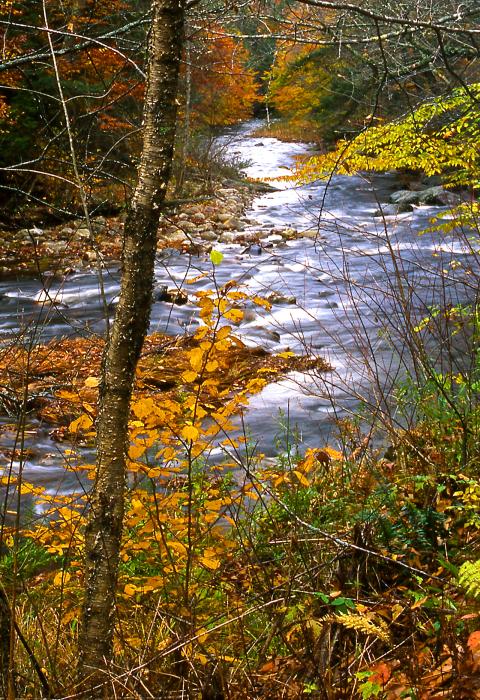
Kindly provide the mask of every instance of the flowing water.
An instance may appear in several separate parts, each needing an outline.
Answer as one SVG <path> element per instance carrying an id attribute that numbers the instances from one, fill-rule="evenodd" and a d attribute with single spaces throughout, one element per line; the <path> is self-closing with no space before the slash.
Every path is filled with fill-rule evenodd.
<path id="1" fill-rule="evenodd" d="M 401 310 L 398 303 L 399 291 L 407 295 L 414 317 L 420 319 L 438 299 L 454 305 L 471 294 L 467 277 L 459 283 L 450 266 L 453 259 L 466 271 L 477 262 L 470 245 L 461 243 L 458 235 L 420 234 L 440 208 L 419 206 L 415 211 L 393 217 L 374 216 L 381 205 L 387 203 L 391 192 L 402 188 L 394 174 L 369 176 L 334 176 L 328 184 L 320 182 L 296 188 L 292 182 L 275 182 L 278 190 L 256 197 L 246 215 L 251 222 L 245 232 L 262 231 L 261 245 L 214 244 L 225 256 L 215 272 L 218 285 L 236 279 L 246 292 L 267 296 L 274 291 L 297 301 L 274 304 L 270 313 L 259 307 L 251 308 L 238 328 L 238 334 L 247 344 L 258 345 L 273 351 L 288 350 L 325 357 L 333 367 L 332 373 L 297 373 L 269 386 L 252 399 L 243 424 L 260 451 L 272 456 L 285 441 L 286 426 L 296 430 L 297 439 L 305 446 L 320 446 L 334 440 L 336 419 L 350 415 L 360 400 L 369 401 L 376 396 L 388 397 L 392 379 L 409 361 L 402 347 Z M 96 274 L 82 272 L 50 287 L 49 293 L 59 304 L 44 306 L 40 311 L 37 301 L 43 290 L 37 279 L 0 282 L 0 339 L 20 330 L 36 340 L 102 331 L 103 311 Z M 245 174 L 260 179 L 286 175 L 296 156 L 308 154 L 309 146 L 250 135 L 256 123 L 247 123 L 222 137 L 221 144 L 232 156 L 248 164 Z M 44 439 L 36 440 L 35 457 L 25 465 L 25 477 L 56 488 L 71 489 L 76 477 L 63 473 L 63 447 L 53 444 L 45 431 Z M 166 250 L 159 256 L 155 269 L 157 284 L 179 285 L 199 272 L 213 272 L 210 260 Z M 174 334 L 195 328 L 199 323 L 194 303 L 176 307 L 157 302 L 153 307 L 151 330 Z M 105 272 L 104 286 L 109 306 L 113 308 L 119 287 L 118 271 Z M 299 230 L 299 237 L 284 242 L 271 230 L 290 227 Z M 189 293 L 212 286 L 211 278 L 188 286 Z M 12 437 L 4 434 L 0 440 L 5 443 Z"/>

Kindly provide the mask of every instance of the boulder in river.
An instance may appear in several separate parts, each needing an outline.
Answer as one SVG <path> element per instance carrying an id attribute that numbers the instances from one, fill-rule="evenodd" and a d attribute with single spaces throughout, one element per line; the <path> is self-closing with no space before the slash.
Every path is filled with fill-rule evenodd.
<path id="1" fill-rule="evenodd" d="M 177 305 L 185 305 L 188 301 L 188 295 L 181 290 L 176 288 L 170 289 L 165 285 L 159 285 L 154 288 L 153 293 L 153 298 L 155 302 L 166 302 L 171 303 Z"/>
<path id="2" fill-rule="evenodd" d="M 460 203 L 462 200 L 461 196 L 455 193 L 447 191 L 441 186 L 434 186 L 418 191 L 402 190 L 392 193 L 390 197 L 392 203 L 399 207 L 399 212 L 410 210 L 412 206 L 429 205 L 433 206 L 454 205 Z"/>

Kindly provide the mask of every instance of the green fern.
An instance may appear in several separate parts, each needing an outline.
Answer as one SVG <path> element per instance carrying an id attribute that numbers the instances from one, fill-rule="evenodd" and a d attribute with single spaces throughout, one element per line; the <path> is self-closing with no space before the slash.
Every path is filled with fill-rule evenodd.
<path id="1" fill-rule="evenodd" d="M 480 560 L 473 562 L 468 562 L 468 561 L 461 565 L 458 575 L 458 579 L 460 584 L 466 591 L 470 595 L 474 597 L 480 597 Z"/>

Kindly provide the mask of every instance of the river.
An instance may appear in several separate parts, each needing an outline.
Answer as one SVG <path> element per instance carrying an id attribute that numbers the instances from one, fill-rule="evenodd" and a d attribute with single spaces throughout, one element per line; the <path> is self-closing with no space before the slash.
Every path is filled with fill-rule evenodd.
<path id="1" fill-rule="evenodd" d="M 215 272 L 219 284 L 236 279 L 246 291 L 264 296 L 274 292 L 297 299 L 295 303 L 278 303 L 269 312 L 257 307 L 237 329 L 243 341 L 277 351 L 288 349 L 326 358 L 333 367 L 332 373 L 293 373 L 252 398 L 244 423 L 247 434 L 260 451 L 272 457 L 286 441 L 286 424 L 302 447 L 335 444 L 338 419 L 351 416 L 361 401 L 385 408 L 396 375 L 412 362 L 404 347 L 403 310 L 397 299 L 405 296 L 413 319 L 421 319 L 438 300 L 455 305 L 473 293 L 467 273 L 477 261 L 471 245 L 455 233 L 440 236 L 437 232 L 420 235 L 440 207 L 416 207 L 413 212 L 388 217 L 374 216 L 394 190 L 402 189 L 395 174 L 370 176 L 334 176 L 328 184 L 321 182 L 298 187 L 291 182 L 275 183 L 279 189 L 256 197 L 246 215 L 250 222 L 245 231 L 264 231 L 262 245 L 214 244 L 225 256 Z M 19 329 L 42 340 L 81 333 L 102 332 L 102 305 L 96 275 L 82 272 L 51 288 L 51 295 L 59 294 L 65 306 L 40 310 L 35 300 L 42 286 L 35 278 L 0 282 L 1 317 L 0 332 L 6 336 Z M 255 122 L 234 128 L 220 140 L 231 155 L 247 163 L 245 174 L 260 179 L 285 175 L 296 157 L 308 153 L 308 144 L 293 144 L 251 135 Z M 35 441 L 35 456 L 25 464 L 25 477 L 56 490 L 73 489 L 76 477 L 63 471 L 64 446 L 52 443 L 47 431 Z M 210 260 L 167 251 L 158 256 L 155 272 L 157 284 L 177 285 L 194 274 L 213 270 Z M 174 334 L 199 324 L 194 303 L 171 307 L 158 303 L 153 306 L 151 330 Z M 107 298 L 112 308 L 119 288 L 118 271 L 110 270 L 104 280 Z M 289 227 L 310 233 L 285 242 L 269 230 Z M 204 280 L 188 287 L 192 291 L 211 286 L 211 281 Z M 3 434 L 1 440 L 5 446 L 9 438 Z"/>

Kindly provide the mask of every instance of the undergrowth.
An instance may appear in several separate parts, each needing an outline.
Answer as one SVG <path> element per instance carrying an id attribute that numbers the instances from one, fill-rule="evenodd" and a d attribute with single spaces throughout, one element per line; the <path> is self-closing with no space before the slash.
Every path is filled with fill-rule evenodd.
<path id="1" fill-rule="evenodd" d="M 339 426 L 348 452 L 320 446 L 301 455 L 296 445 L 272 463 L 259 454 L 243 459 L 238 439 L 224 440 L 225 460 L 213 465 L 208 455 L 211 436 L 224 433 L 238 405 L 214 411 L 207 425 L 198 418 L 206 409 L 191 396 L 170 405 L 142 399 L 132 405 L 132 443 L 130 457 L 136 484 L 129 489 L 118 597 L 115 645 L 116 663 L 111 679 L 117 697 L 134 696 L 145 688 L 156 697 L 170 697 L 181 689 L 186 697 L 271 698 L 379 698 L 474 697 L 479 664 L 478 541 L 480 488 L 476 439 L 472 438 L 465 463 L 464 430 L 457 416 L 438 409 L 427 381 L 419 405 L 419 420 L 414 430 L 397 430 L 395 449 L 384 453 L 365 445 L 364 436 L 346 420 Z M 12 567 L 24 572 L 15 597 L 15 616 L 31 651 L 18 644 L 15 666 L 17 687 L 25 698 L 42 694 L 31 657 L 42 667 L 55 698 L 72 693 L 82 582 L 85 499 L 78 494 L 50 504 L 54 517 L 24 532 L 20 540 L 6 530 L 1 564 L 5 590 L 13 586 Z M 192 349 L 191 366 L 199 382 L 218 359 L 230 333 L 207 321 L 202 355 Z M 478 413 L 472 412 L 469 434 L 475 435 Z"/>

